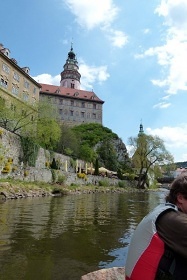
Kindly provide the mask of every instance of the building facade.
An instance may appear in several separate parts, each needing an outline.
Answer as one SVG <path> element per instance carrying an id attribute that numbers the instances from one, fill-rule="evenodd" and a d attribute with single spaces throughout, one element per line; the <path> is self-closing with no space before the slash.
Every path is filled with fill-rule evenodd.
<path id="1" fill-rule="evenodd" d="M 29 74 L 29 67 L 22 67 L 18 66 L 17 62 L 14 58 L 10 58 L 10 50 L 6 48 L 0 43 L 0 97 L 7 101 L 13 102 L 14 100 L 19 101 L 24 105 L 28 105 L 34 109 L 34 105 L 38 103 L 39 100 L 40 84 L 35 81 Z"/>
<path id="2" fill-rule="evenodd" d="M 97 123 L 102 124 L 102 118 L 103 106 L 104 102 L 92 91 L 86 91 L 80 89 L 80 80 L 81 76 L 78 70 L 79 70 L 78 63 L 74 52 L 72 46 L 71 47 L 66 62 L 64 66 L 64 69 L 61 73 L 61 80 L 59 86 L 45 84 L 41 84 L 40 100 L 44 99 L 49 101 L 52 105 L 56 107 L 59 113 L 60 118 L 61 122 L 71 126 L 80 124 L 85 123 Z"/>

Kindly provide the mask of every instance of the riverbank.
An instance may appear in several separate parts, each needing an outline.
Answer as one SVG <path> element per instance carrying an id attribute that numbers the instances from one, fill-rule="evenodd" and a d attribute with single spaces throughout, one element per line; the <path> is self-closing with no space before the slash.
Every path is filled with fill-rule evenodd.
<path id="1" fill-rule="evenodd" d="M 52 184 L 40 182 L 26 182 L 22 181 L 2 180 L 0 182 L 0 200 L 15 199 L 33 197 L 57 196 L 60 196 L 73 194 L 92 193 L 100 192 L 104 193 L 111 192 L 117 193 L 116 192 L 124 193 L 122 192 L 133 192 L 138 191 L 137 189 L 132 187 L 126 186 L 122 187 L 112 186 L 102 186 L 88 185 L 78 186 L 76 185 L 66 186 L 58 184 Z M 141 190 L 139 191 L 143 191 L 145 190 Z"/>

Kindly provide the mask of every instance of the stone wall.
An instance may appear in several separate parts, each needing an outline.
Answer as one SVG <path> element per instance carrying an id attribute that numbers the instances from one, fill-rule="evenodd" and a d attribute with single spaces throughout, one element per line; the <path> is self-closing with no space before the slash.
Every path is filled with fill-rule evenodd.
<path id="1" fill-rule="evenodd" d="M 98 185 L 98 181 L 106 180 L 108 185 L 117 185 L 119 180 L 112 178 L 108 178 L 99 176 L 87 175 L 86 180 L 78 178 L 76 172 L 78 168 L 80 169 L 85 168 L 85 164 L 83 161 L 79 160 L 75 162 L 70 157 L 60 154 L 56 153 L 52 153 L 42 148 L 39 149 L 35 167 L 25 166 L 21 160 L 23 157 L 23 153 L 19 137 L 9 132 L 2 128 L 0 128 L 0 178 L 8 178 L 24 180 L 25 181 L 52 182 L 54 177 L 54 173 L 48 166 L 49 163 L 51 163 L 54 157 L 60 169 L 55 171 L 55 175 L 57 182 L 59 177 L 63 176 L 65 179 L 65 184 L 68 185 L 74 184 L 81 185 L 91 184 Z M 12 161 L 11 166 L 10 172 L 2 173 L 3 168 L 9 160 Z"/>

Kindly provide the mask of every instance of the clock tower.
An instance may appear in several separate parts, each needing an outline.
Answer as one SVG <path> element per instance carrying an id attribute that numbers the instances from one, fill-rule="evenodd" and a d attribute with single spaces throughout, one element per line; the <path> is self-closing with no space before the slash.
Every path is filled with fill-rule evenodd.
<path id="1" fill-rule="evenodd" d="M 75 53 L 74 53 L 72 45 L 71 44 L 71 48 L 69 52 L 68 51 L 68 56 L 65 64 L 63 68 L 65 69 L 61 72 L 61 77 L 60 86 L 68 88 L 71 88 L 80 89 L 80 80 L 81 76 L 79 72 L 78 71 L 79 69 L 78 64 Z"/>

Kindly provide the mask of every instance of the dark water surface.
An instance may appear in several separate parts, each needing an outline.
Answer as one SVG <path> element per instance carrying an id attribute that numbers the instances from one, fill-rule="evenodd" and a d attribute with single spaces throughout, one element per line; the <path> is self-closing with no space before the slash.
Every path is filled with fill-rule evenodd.
<path id="1" fill-rule="evenodd" d="M 37 280 L 79 280 L 82 275 L 98 269 L 125 265 L 127 249 L 132 232 L 137 224 L 151 209 L 164 200 L 165 194 L 165 190 L 157 192 L 117 194 L 119 193 L 71 195 L 63 197 L 57 197 L 25 199 L 15 200 L 0 203 L 0 280 L 20 280 L 24 279 Z"/>

